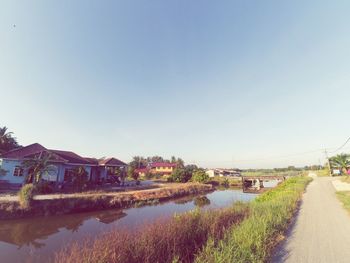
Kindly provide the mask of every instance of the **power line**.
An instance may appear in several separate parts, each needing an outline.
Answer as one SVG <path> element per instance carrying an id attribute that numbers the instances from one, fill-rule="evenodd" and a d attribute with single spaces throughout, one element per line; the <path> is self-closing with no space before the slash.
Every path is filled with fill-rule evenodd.
<path id="1" fill-rule="evenodd" d="M 337 152 L 338 151 L 344 147 L 350 140 L 350 137 L 349 137 L 342 146 L 341 146 L 335 150 L 330 152 L 331 153 Z"/>

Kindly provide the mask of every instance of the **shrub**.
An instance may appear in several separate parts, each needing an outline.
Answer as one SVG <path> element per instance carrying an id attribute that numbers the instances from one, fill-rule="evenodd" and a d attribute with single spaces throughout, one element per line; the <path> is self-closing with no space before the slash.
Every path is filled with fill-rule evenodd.
<path id="1" fill-rule="evenodd" d="M 173 182 L 180 182 L 184 183 L 189 181 L 191 177 L 191 174 L 186 171 L 185 169 L 181 168 L 176 168 L 172 173 L 168 179 L 168 181 Z"/>
<path id="2" fill-rule="evenodd" d="M 75 243 L 56 254 L 55 261 L 65 263 L 94 262 L 137 263 L 142 262 L 149 263 L 158 262 L 171 263 L 176 258 L 178 262 L 193 262 L 195 254 L 199 252 L 208 239 L 215 243 L 223 237 L 225 231 L 233 225 L 238 223 L 243 220 L 248 213 L 248 207 L 246 204 L 238 203 L 233 206 L 225 209 L 205 211 L 196 210 L 175 216 L 169 219 L 161 219 L 154 223 L 145 225 L 133 231 L 116 229 L 101 236 L 94 240 L 90 240 L 83 244 Z"/>
<path id="3" fill-rule="evenodd" d="M 192 181 L 196 182 L 203 183 L 207 182 L 209 179 L 209 175 L 202 170 L 197 170 L 193 173 L 192 177 Z"/>
<path id="4" fill-rule="evenodd" d="M 26 208 L 30 207 L 31 204 L 34 196 L 35 190 L 35 186 L 32 184 L 27 184 L 23 186 L 22 187 L 18 193 L 20 204 L 22 207 Z"/>
<path id="5" fill-rule="evenodd" d="M 52 185 L 48 182 L 42 181 L 41 182 L 37 184 L 35 188 L 35 192 L 38 194 L 48 194 L 53 193 L 54 189 Z"/>

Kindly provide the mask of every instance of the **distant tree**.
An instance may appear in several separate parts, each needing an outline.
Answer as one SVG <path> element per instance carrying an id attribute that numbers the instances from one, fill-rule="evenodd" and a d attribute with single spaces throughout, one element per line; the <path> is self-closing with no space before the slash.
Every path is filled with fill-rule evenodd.
<path id="1" fill-rule="evenodd" d="M 192 175 L 192 181 L 196 182 L 203 183 L 207 182 L 209 180 L 209 176 L 205 171 L 200 169 L 201 170 L 196 170 Z"/>
<path id="2" fill-rule="evenodd" d="M 342 153 L 330 158 L 329 160 L 330 162 L 331 167 L 335 168 L 340 169 L 341 173 L 347 175 L 347 171 L 350 166 L 350 159 L 348 154 Z"/>
<path id="3" fill-rule="evenodd" d="M 20 147 L 20 146 L 17 142 L 16 138 L 14 136 L 13 138 L 13 133 L 8 131 L 8 128 L 4 126 L 5 127 L 0 127 L 0 154 L 11 150 Z"/>
<path id="4" fill-rule="evenodd" d="M 180 182 L 184 183 L 190 180 L 192 175 L 192 174 L 189 173 L 184 170 L 186 169 L 180 168 L 175 168 L 168 180 L 174 182 Z"/>
<path id="5" fill-rule="evenodd" d="M 129 163 L 129 167 L 131 167 L 135 169 L 138 168 L 142 168 L 146 167 L 148 163 L 147 159 L 141 156 L 134 156 L 132 161 Z"/>

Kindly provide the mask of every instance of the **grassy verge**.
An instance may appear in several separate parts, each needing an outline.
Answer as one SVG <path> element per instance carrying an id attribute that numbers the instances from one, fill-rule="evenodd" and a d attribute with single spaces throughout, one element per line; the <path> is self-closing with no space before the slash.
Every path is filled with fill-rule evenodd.
<path id="1" fill-rule="evenodd" d="M 248 215 L 248 204 L 236 203 L 232 207 L 223 209 L 206 211 L 195 210 L 181 215 L 176 215 L 170 219 L 164 219 L 151 224 L 145 225 L 134 231 L 128 230 L 115 230 L 102 235 L 95 239 L 88 240 L 84 243 L 74 243 L 58 253 L 55 258 L 55 263 L 98 262 L 107 262 L 134 263 L 145 262 L 149 263 L 158 262 L 172 262 L 176 261 L 183 262 L 193 262 L 195 254 L 199 252 L 206 243 L 209 238 L 215 242 L 222 239 L 227 229 L 240 222 Z"/>
<path id="2" fill-rule="evenodd" d="M 90 239 L 83 243 L 77 243 L 71 244 L 56 254 L 55 263 L 86 262 L 150 262 L 232 262 L 262 262 L 266 261 L 277 240 L 285 230 L 291 218 L 297 207 L 298 202 L 306 186 L 312 179 L 307 177 L 296 177 L 287 180 L 276 188 L 261 195 L 249 204 L 237 203 L 231 207 L 222 209 L 205 211 L 196 210 L 191 212 L 179 215 L 143 226 L 134 231 L 128 230 L 113 230 L 94 239 Z"/>
<path id="3" fill-rule="evenodd" d="M 336 192 L 337 198 L 342 202 L 345 209 L 350 212 L 350 192 L 348 191 L 338 191 L 340 192 Z"/>
<path id="4" fill-rule="evenodd" d="M 272 250 L 286 229 L 297 207 L 298 202 L 306 186 L 312 179 L 307 177 L 295 177 L 287 180 L 278 187 L 261 195 L 250 204 L 250 216 L 238 226 L 230 229 L 222 240 L 217 244 L 210 239 L 206 246 L 200 254 L 198 254 L 195 262 L 265 262 L 270 256 Z"/>

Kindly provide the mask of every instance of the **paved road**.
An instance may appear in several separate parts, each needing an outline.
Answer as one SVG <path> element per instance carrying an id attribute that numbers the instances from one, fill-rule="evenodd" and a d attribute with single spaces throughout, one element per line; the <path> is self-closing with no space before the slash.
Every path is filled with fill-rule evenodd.
<path id="1" fill-rule="evenodd" d="M 276 250 L 275 256 L 273 257 L 272 262 L 284 262 L 297 263 L 301 262 L 310 263 L 331 263 L 350 262 L 350 214 L 343 208 L 341 203 L 336 199 L 335 192 L 332 182 L 333 178 L 324 178 L 314 178 L 314 180 L 308 187 L 306 192 L 303 197 L 301 208 L 296 218 L 287 234 L 287 238 Z"/>

